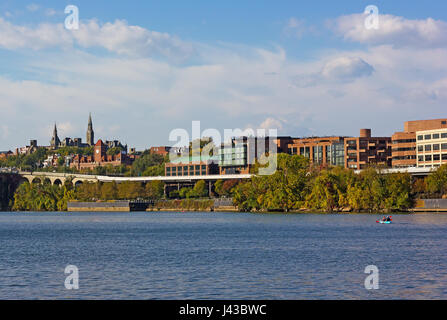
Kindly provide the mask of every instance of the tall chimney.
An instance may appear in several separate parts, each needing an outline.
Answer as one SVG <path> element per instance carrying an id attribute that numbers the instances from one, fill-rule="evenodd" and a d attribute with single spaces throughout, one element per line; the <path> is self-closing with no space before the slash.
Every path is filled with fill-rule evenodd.
<path id="1" fill-rule="evenodd" d="M 363 138 L 370 138 L 371 136 L 371 129 L 360 129 L 360 137 Z"/>

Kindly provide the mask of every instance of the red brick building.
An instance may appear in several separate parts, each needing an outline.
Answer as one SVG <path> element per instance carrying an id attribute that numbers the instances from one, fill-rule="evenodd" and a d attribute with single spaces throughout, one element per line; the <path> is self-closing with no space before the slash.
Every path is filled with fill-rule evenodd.
<path id="1" fill-rule="evenodd" d="M 11 151 L 0 151 L 0 160 L 4 160 L 4 159 L 8 158 L 8 157 L 13 155 L 13 152 Z"/>
<path id="2" fill-rule="evenodd" d="M 404 132 L 395 132 L 392 137 L 392 166 L 397 168 L 408 167 L 415 167 L 417 164 L 416 137 L 416 132 L 418 131 L 433 130 L 447 128 L 447 118 L 442 119 L 423 120 L 411 121 L 404 122 Z"/>
<path id="3" fill-rule="evenodd" d="M 69 167 L 73 167 L 79 170 L 86 169 L 92 169 L 99 166 L 105 166 L 109 165 L 114 166 L 127 165 L 131 165 L 134 160 L 125 153 L 126 152 L 121 152 L 115 155 L 108 155 L 107 153 L 108 147 L 102 140 L 98 140 L 94 147 L 93 156 L 75 155 Z"/>

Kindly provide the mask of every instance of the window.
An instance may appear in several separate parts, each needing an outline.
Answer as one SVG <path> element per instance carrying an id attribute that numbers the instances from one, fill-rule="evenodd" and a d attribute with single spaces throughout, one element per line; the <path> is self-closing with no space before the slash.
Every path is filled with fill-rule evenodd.
<path id="1" fill-rule="evenodd" d="M 438 134 L 433 134 L 433 139 L 439 139 L 440 135 Z"/>
<path id="2" fill-rule="evenodd" d="M 424 139 L 427 140 L 431 140 L 431 134 L 428 134 L 424 136 Z"/>
<path id="3" fill-rule="evenodd" d="M 442 160 L 447 160 L 447 154 L 442 154 Z"/>
<path id="4" fill-rule="evenodd" d="M 447 133 L 441 133 L 441 138 L 443 139 L 447 138 Z"/>
<path id="5" fill-rule="evenodd" d="M 447 143 L 443 143 L 445 144 L 441 144 L 441 149 L 443 150 L 447 150 Z"/>
<path id="6" fill-rule="evenodd" d="M 440 155 L 438 154 L 434 155 L 433 156 L 433 160 L 435 161 L 439 161 L 440 159 Z"/>
<path id="7" fill-rule="evenodd" d="M 418 160 L 419 162 L 423 162 L 424 161 L 424 157 L 422 156 L 418 156 Z"/>
<path id="8" fill-rule="evenodd" d="M 447 121 L 442 121 L 441 124 L 443 124 L 443 125 L 447 124 Z"/>
<path id="9" fill-rule="evenodd" d="M 425 151 L 431 151 L 431 145 L 425 145 Z"/>
<path id="10" fill-rule="evenodd" d="M 423 146 L 421 145 L 419 146 L 418 147 L 418 151 L 421 152 L 423 151 Z"/>
<path id="11" fill-rule="evenodd" d="M 439 150 L 440 146 L 439 144 L 434 144 L 433 147 L 433 151 L 439 151 L 440 149 Z"/>
<path id="12" fill-rule="evenodd" d="M 426 155 L 425 157 L 425 161 L 432 161 L 432 156 L 430 155 Z"/>
<path id="13" fill-rule="evenodd" d="M 421 141 L 422 139 L 423 141 L 423 135 L 419 135 L 417 138 L 417 140 Z"/>

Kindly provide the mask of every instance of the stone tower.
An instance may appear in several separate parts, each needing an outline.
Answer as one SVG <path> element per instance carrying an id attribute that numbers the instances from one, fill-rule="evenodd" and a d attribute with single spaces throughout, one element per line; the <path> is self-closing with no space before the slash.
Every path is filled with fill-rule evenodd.
<path id="1" fill-rule="evenodd" d="M 57 129 L 56 124 L 55 122 L 53 133 L 53 134 L 50 144 L 51 142 L 51 147 L 52 149 L 56 149 L 59 148 L 61 143 L 57 133 Z"/>
<path id="2" fill-rule="evenodd" d="M 91 115 L 90 113 L 89 117 L 87 133 L 86 137 L 87 143 L 89 146 L 93 146 L 95 145 L 94 140 L 94 133 L 92 123 Z"/>

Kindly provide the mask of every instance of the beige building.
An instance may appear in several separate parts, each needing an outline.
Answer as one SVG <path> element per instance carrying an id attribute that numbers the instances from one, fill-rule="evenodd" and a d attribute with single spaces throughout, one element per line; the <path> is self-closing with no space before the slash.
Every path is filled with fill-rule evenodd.
<path id="1" fill-rule="evenodd" d="M 447 118 L 442 119 L 422 120 L 404 122 L 404 132 L 396 132 L 392 137 L 392 166 L 396 168 L 413 167 L 417 166 L 416 136 L 416 132 L 420 131 L 442 129 L 447 128 Z"/>
<path id="2" fill-rule="evenodd" d="M 416 131 L 416 136 L 417 167 L 438 167 L 442 165 L 447 163 L 447 128 L 442 129 L 430 130 Z"/>

